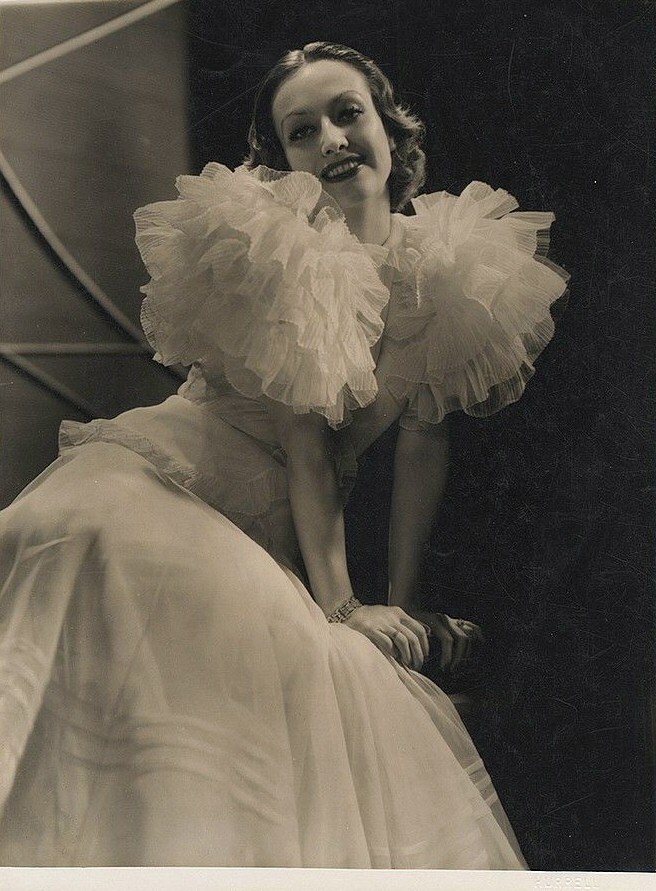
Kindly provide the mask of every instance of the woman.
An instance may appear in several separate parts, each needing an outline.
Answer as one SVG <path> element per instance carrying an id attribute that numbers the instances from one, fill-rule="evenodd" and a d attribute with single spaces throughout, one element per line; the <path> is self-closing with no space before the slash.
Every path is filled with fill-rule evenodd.
<path id="1" fill-rule="evenodd" d="M 114 420 L 62 425 L 61 456 L 2 513 L 2 638 L 0 795 L 6 800 L 0 843 L 2 864 L 523 868 L 521 854 L 480 758 L 446 695 L 418 673 L 429 650 L 428 627 L 440 638 L 443 665 L 462 659 L 471 627 L 437 616 L 414 618 L 419 557 L 443 485 L 446 457 L 443 415 L 458 408 L 484 415 L 519 397 L 537 354 L 552 334 L 548 307 L 564 290 L 564 273 L 532 258 L 550 214 L 503 214 L 517 206 L 507 193 L 474 183 L 457 199 L 442 193 L 415 200 L 416 217 L 394 214 L 421 185 L 420 124 L 395 103 L 390 86 L 377 67 L 353 50 L 316 43 L 286 56 L 265 78 L 256 105 L 248 166 L 234 173 L 213 163 L 198 177 L 180 177 L 180 198 L 137 211 L 137 241 L 151 276 L 141 319 L 161 362 L 193 365 L 181 392 L 157 406 L 129 411 Z M 361 606 L 354 596 L 345 559 L 342 507 L 356 457 L 398 418 L 401 426 L 396 452 L 390 557 L 390 606 Z"/>

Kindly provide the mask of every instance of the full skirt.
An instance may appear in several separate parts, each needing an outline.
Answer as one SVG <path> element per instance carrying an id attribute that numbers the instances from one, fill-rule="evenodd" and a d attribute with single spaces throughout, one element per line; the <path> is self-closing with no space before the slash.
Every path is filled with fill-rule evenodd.
<path id="1" fill-rule="evenodd" d="M 139 455 L 120 445 L 97 441 L 65 453 L 0 515 L 0 798 L 5 804 L 0 829 L 0 865 L 177 866 L 523 868 L 521 853 L 480 757 L 448 697 L 433 683 L 382 654 L 366 637 L 344 625 L 329 624 L 297 577 L 225 517 Z"/>

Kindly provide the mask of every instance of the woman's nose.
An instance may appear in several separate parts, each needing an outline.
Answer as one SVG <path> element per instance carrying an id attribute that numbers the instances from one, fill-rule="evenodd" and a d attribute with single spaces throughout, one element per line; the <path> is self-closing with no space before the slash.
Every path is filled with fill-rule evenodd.
<path id="1" fill-rule="evenodd" d="M 326 121 L 322 126 L 321 151 L 324 156 L 331 154 L 337 153 L 348 146 L 348 141 L 343 130 L 335 125 L 330 121 Z"/>

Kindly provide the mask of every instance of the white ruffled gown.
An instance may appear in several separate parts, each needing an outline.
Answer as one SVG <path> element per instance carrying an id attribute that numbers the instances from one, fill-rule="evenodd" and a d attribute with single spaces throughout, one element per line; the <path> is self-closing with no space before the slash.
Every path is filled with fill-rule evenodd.
<path id="1" fill-rule="evenodd" d="M 306 174 L 275 175 L 209 166 L 200 177 L 181 177 L 179 200 L 152 205 L 137 213 L 138 241 L 153 281 L 145 288 L 144 326 L 162 361 L 195 363 L 186 385 L 161 405 L 128 411 L 114 420 L 63 424 L 60 455 L 0 516 L 0 803 L 0 865 L 126 865 L 523 868 L 523 857 L 485 769 L 449 698 L 429 680 L 388 658 L 360 633 L 327 620 L 292 570 L 297 552 L 286 489 L 284 458 L 261 400 L 262 392 L 303 410 L 321 411 L 336 428 L 385 385 L 407 406 L 401 422 L 408 427 L 435 422 L 455 407 L 486 414 L 519 397 L 533 359 L 552 334 L 548 306 L 564 291 L 565 273 L 534 258 L 537 230 L 548 229 L 549 214 L 504 214 L 514 206 L 508 195 L 474 183 L 459 199 L 442 193 L 416 200 L 417 217 L 394 217 L 394 239 L 386 249 L 359 245 L 324 201 L 318 181 Z M 375 381 L 371 348 L 380 348 L 381 336 L 394 363 L 386 381 Z M 353 459 L 347 428 L 339 436 L 338 474 L 346 489 Z"/>

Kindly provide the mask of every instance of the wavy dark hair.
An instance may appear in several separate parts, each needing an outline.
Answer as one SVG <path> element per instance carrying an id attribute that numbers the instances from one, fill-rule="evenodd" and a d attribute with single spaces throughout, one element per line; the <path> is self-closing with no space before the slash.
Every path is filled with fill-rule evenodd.
<path id="1" fill-rule="evenodd" d="M 400 210 L 420 189 L 425 181 L 425 155 L 421 147 L 425 131 L 423 123 L 405 107 L 396 101 L 391 83 L 375 62 L 353 49 L 342 45 L 325 42 L 312 42 L 300 49 L 287 52 L 266 74 L 256 93 L 252 119 L 248 136 L 250 151 L 243 164 L 251 169 L 261 164 L 279 170 L 290 169 L 286 157 L 275 130 L 271 109 L 274 96 L 281 84 L 304 66 L 318 60 L 332 60 L 349 64 L 364 75 L 368 83 L 374 105 L 389 136 L 393 136 L 395 147 L 391 154 L 392 166 L 388 183 L 392 211 Z"/>

